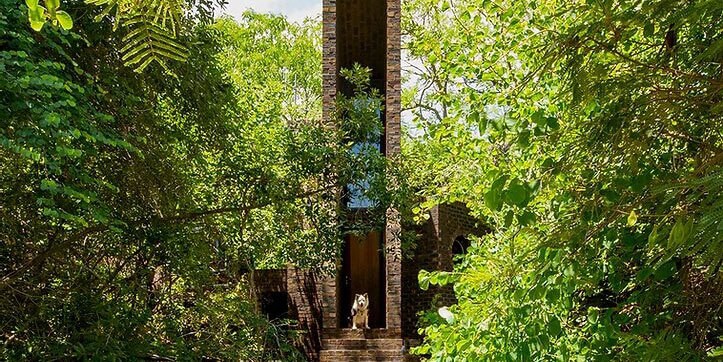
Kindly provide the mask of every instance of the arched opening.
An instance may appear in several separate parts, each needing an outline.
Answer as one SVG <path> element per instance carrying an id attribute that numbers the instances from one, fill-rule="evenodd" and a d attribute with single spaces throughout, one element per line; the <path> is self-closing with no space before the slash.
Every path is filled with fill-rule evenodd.
<path id="1" fill-rule="evenodd" d="M 463 258 L 471 244 L 471 241 L 464 235 L 460 235 L 454 239 L 452 247 L 452 260 L 455 265 L 461 262 Z"/>

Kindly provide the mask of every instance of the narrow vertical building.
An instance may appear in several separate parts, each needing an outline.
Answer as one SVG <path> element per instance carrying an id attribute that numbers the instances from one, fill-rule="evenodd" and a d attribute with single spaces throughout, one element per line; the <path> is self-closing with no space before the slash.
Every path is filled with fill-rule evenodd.
<path id="1" fill-rule="evenodd" d="M 423 292 L 416 283 L 419 270 L 453 270 L 453 255 L 465 252 L 467 242 L 465 236 L 479 231 L 474 219 L 469 217 L 463 205 L 440 205 L 432 210 L 427 224 L 411 226 L 418 234 L 417 248 L 403 259 L 400 236 L 402 228 L 398 211 L 392 208 L 387 210 L 385 225 L 364 235 L 349 234 L 344 237 L 344 248 L 334 276 L 290 267 L 283 270 L 262 270 L 255 273 L 255 292 L 262 312 L 270 316 L 296 319 L 303 336 L 298 345 L 310 361 L 412 361 L 417 360 L 408 354 L 409 347 L 419 343 L 417 314 L 421 311 L 456 302 L 451 288 L 431 288 Z M 385 104 L 378 116 L 383 126 L 377 149 L 387 157 L 396 157 L 400 154 L 401 128 L 401 15 L 400 0 L 323 0 L 323 113 L 326 120 L 333 118 L 337 94 L 352 95 L 351 85 L 340 77 L 340 70 L 358 64 L 371 69 L 371 86 L 381 92 Z M 367 293 L 369 301 L 369 329 L 351 330 L 352 317 L 351 312 L 354 295 Z M 348 189 L 341 205 L 359 216 L 372 204 L 360 194 Z"/>

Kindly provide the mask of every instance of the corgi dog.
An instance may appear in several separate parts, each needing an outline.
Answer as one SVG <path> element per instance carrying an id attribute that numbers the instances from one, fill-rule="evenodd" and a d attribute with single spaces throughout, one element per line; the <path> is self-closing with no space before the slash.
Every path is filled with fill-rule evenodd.
<path id="1" fill-rule="evenodd" d="M 369 319 L 369 315 L 368 311 L 369 305 L 368 293 L 361 294 L 363 295 L 357 294 L 355 295 L 354 302 L 351 310 L 352 320 L 352 329 L 356 330 L 358 326 L 369 329 L 368 321 Z"/>

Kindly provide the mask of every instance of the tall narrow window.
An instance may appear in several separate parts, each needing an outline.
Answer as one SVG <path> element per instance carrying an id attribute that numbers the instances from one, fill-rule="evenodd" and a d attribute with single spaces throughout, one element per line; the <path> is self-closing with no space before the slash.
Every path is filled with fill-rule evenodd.
<path id="1" fill-rule="evenodd" d="M 364 135 L 364 140 L 356 143 L 352 146 L 351 151 L 354 155 L 359 156 L 367 155 L 372 152 L 377 153 L 381 153 L 381 134 L 382 116 L 381 109 L 372 102 L 376 102 L 371 99 L 357 99 L 354 103 L 355 109 L 352 111 L 363 113 L 369 112 L 369 107 L 374 107 L 373 111 L 376 115 L 376 118 L 379 122 L 379 127 L 372 130 L 370 134 Z M 366 176 L 349 184 L 346 186 L 347 196 L 346 206 L 351 209 L 363 209 L 375 206 L 375 201 L 369 198 L 367 194 L 370 188 L 371 175 L 369 173 L 370 165 L 364 165 L 366 168 L 365 172 Z"/>

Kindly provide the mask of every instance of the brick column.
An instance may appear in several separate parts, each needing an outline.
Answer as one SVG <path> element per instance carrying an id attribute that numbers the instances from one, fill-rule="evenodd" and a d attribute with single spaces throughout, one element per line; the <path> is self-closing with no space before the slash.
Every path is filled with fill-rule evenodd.
<path id="1" fill-rule="evenodd" d="M 337 71 L 336 10 L 336 0 L 323 0 L 323 26 L 322 30 L 323 42 L 322 76 L 323 86 L 323 121 L 328 125 L 333 125 L 334 117 L 335 99 L 337 91 Z M 329 276 L 325 275 L 320 279 L 322 297 L 321 297 L 323 313 L 323 328 L 337 328 L 337 314 L 338 304 L 336 275 Z"/>
<path id="2" fill-rule="evenodd" d="M 322 31 L 323 41 L 322 77 L 323 85 L 323 118 L 325 122 L 330 123 L 333 121 L 334 106 L 337 89 L 337 58 L 336 23 L 337 19 L 336 12 L 336 0 L 323 0 L 323 27 Z"/>
<path id="3" fill-rule="evenodd" d="M 400 0 L 387 0 L 387 26 L 386 33 L 387 43 L 386 56 L 385 123 L 385 148 L 387 157 L 394 158 L 400 153 L 401 122 L 401 58 L 401 17 Z M 402 267 L 401 242 L 400 236 L 401 232 L 401 222 L 399 212 L 391 206 L 387 211 L 387 223 L 385 232 L 386 252 L 386 310 L 387 316 L 386 320 L 388 329 L 401 331 L 401 295 Z"/>
<path id="4" fill-rule="evenodd" d="M 401 123 L 401 17 L 400 0 L 387 0 L 387 41 L 386 64 L 386 79 L 385 102 L 386 122 L 385 126 L 386 138 L 386 153 L 388 157 L 395 157 L 400 151 Z"/>

